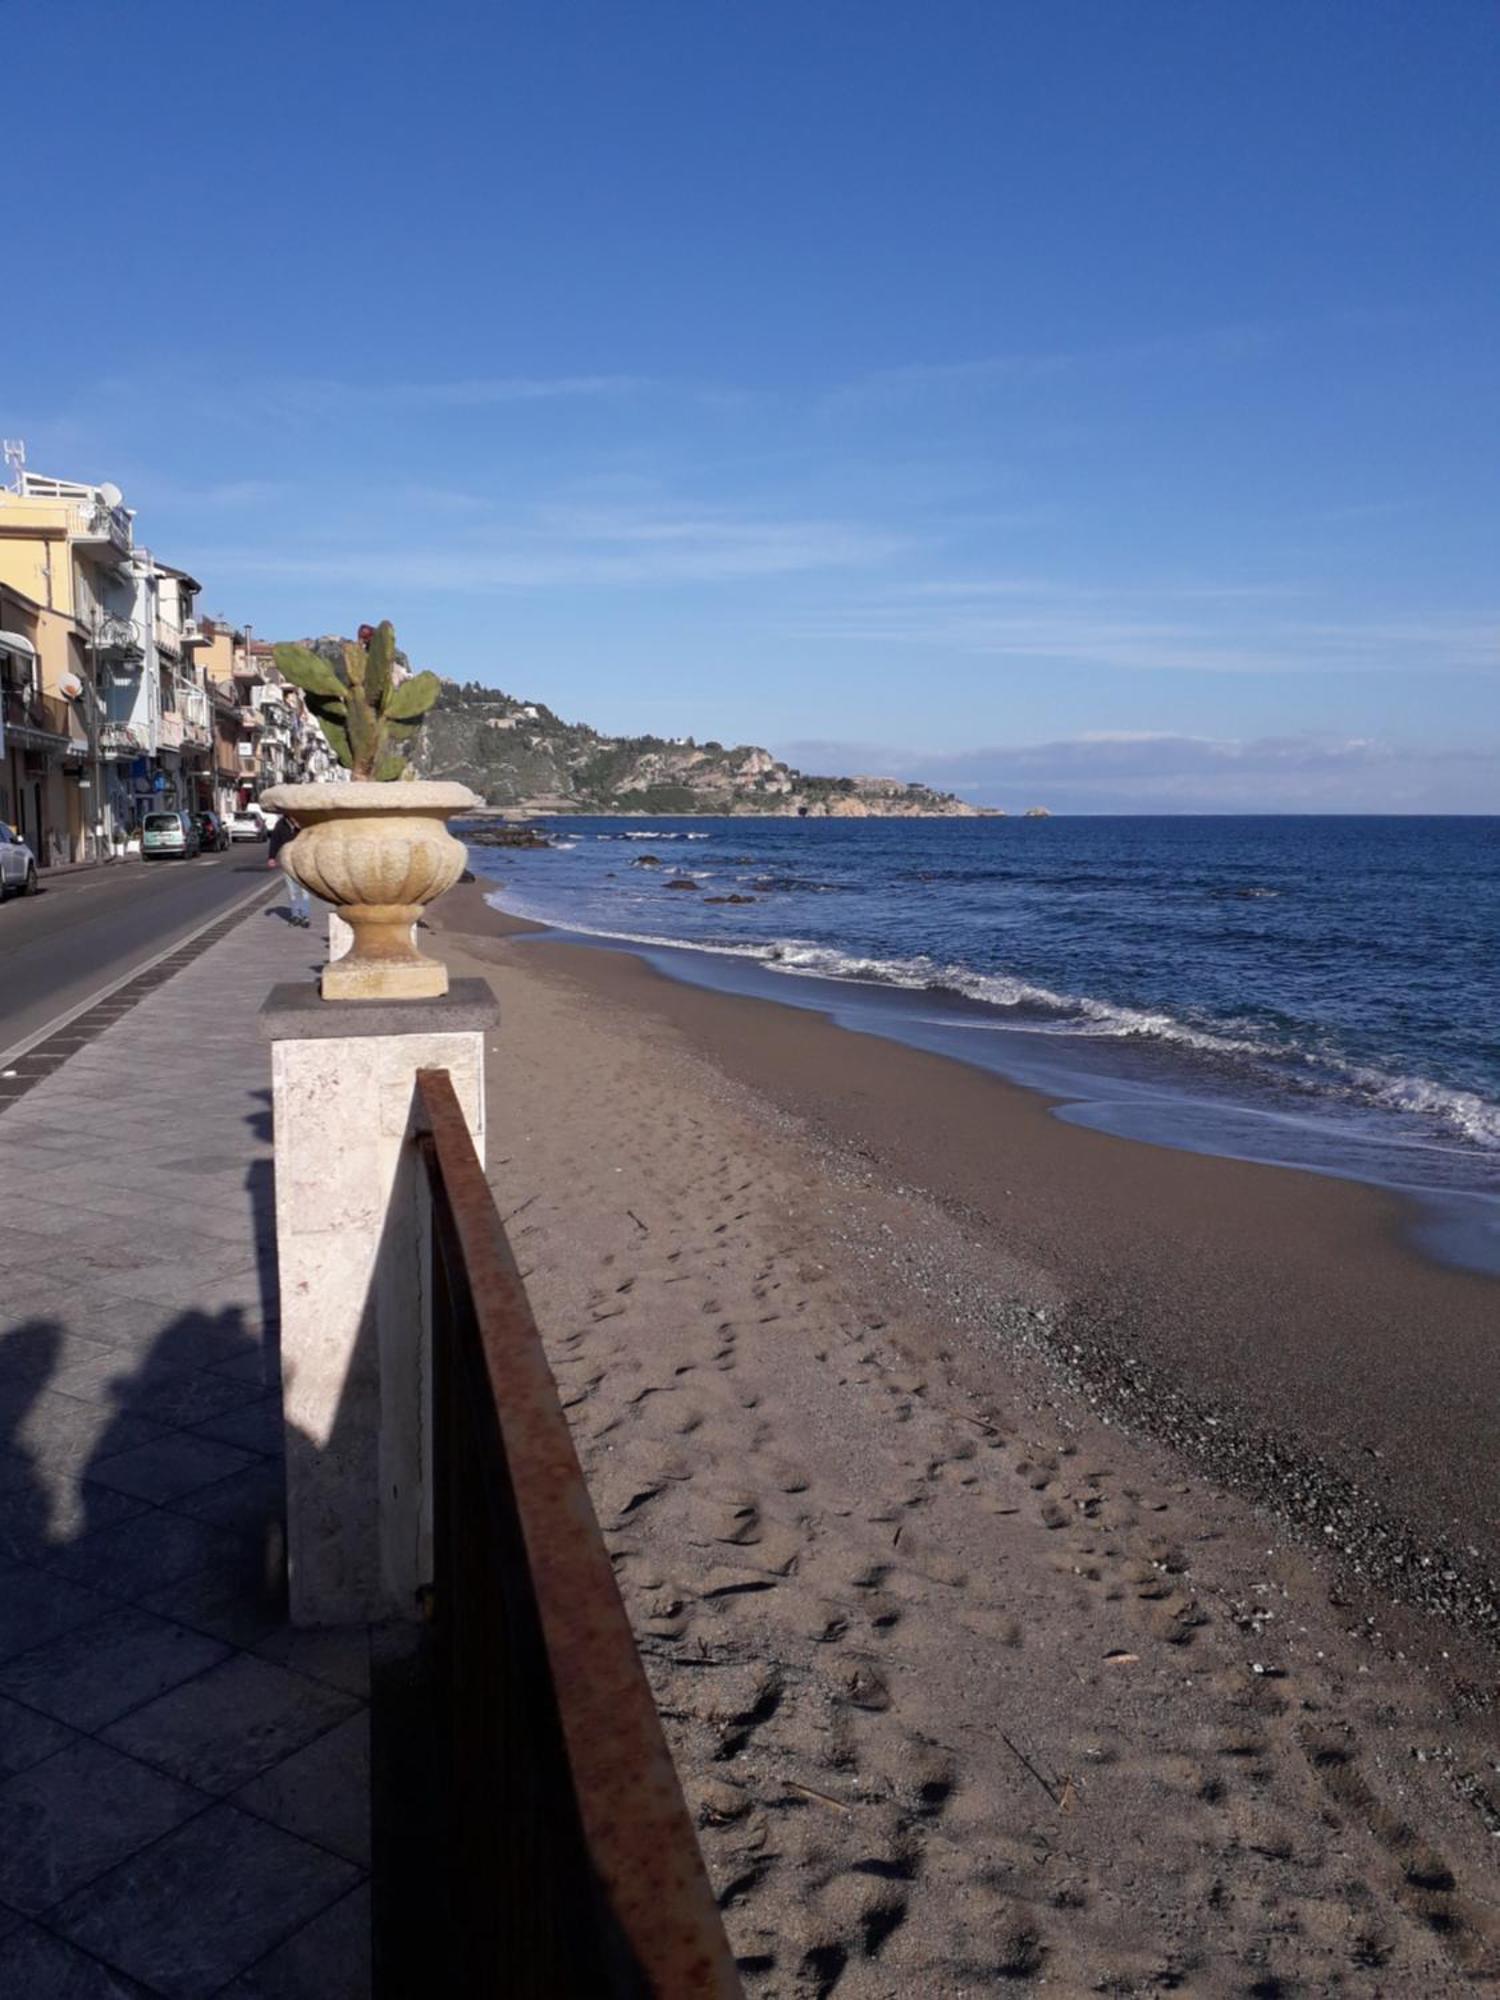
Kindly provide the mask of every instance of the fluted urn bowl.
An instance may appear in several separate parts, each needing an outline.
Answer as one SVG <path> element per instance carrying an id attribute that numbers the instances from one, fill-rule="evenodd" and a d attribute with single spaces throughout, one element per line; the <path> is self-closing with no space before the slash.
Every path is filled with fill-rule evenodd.
<path id="1" fill-rule="evenodd" d="M 413 929 L 424 908 L 456 883 L 466 865 L 466 848 L 447 831 L 447 819 L 483 803 L 467 787 L 441 781 L 284 784 L 262 794 L 262 804 L 291 818 L 299 833 L 279 855 L 283 866 L 313 894 L 334 905 L 352 928 L 355 942 L 346 956 L 323 969 L 323 999 L 433 998 L 448 992 L 448 968 L 419 951 Z"/>

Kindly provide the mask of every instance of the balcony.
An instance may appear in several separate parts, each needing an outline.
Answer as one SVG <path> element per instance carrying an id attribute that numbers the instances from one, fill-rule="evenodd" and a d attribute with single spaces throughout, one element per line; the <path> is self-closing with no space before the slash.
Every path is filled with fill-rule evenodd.
<path id="1" fill-rule="evenodd" d="M 214 636 L 212 630 L 206 628 L 197 620 L 191 619 L 185 621 L 181 629 L 181 643 L 184 650 L 212 644 Z"/>
<path id="2" fill-rule="evenodd" d="M 180 659 L 182 652 L 182 642 L 180 628 L 159 621 L 156 628 L 156 641 L 158 652 L 173 660 Z"/>
<path id="3" fill-rule="evenodd" d="M 107 756 L 149 754 L 153 748 L 152 733 L 147 725 L 132 722 L 111 720 L 101 724 L 99 738 L 101 751 Z"/>
<path id="4" fill-rule="evenodd" d="M 139 660 L 145 658 L 144 634 L 133 619 L 108 615 L 101 620 L 96 631 L 94 644 L 99 657 L 120 660 Z"/>
<path id="5" fill-rule="evenodd" d="M 56 697 L 42 695 L 27 689 L 5 687 L 0 693 L 0 710 L 3 714 L 4 734 L 23 747 L 58 750 L 73 754 L 83 754 L 86 747 L 81 738 L 75 741 L 71 733 L 71 712 L 67 703 Z"/>
<path id="6" fill-rule="evenodd" d="M 101 502 L 84 509 L 74 539 L 79 548 L 91 554 L 128 556 L 133 550 L 133 528 L 131 516 L 123 506 L 107 506 Z"/>
<path id="7" fill-rule="evenodd" d="M 159 746 L 164 749 L 180 749 L 184 740 L 184 724 L 182 716 L 174 711 L 164 711 L 159 718 Z"/>

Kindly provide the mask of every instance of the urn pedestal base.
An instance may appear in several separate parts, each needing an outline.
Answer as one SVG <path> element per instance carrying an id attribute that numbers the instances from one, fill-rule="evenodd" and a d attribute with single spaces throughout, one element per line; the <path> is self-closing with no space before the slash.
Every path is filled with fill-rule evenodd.
<path id="1" fill-rule="evenodd" d="M 404 999 L 434 998 L 446 995 L 449 989 L 448 967 L 434 961 L 425 961 L 412 965 L 398 965 L 353 960 L 336 962 L 325 967 L 321 976 L 321 993 L 325 1000 Z"/>
<path id="2" fill-rule="evenodd" d="M 346 905 L 341 913 L 353 932 L 353 944 L 347 955 L 326 965 L 321 972 L 321 990 L 324 1000 L 415 999 L 443 997 L 450 986 L 447 966 L 428 958 L 417 949 L 414 932 L 422 905 Z"/>

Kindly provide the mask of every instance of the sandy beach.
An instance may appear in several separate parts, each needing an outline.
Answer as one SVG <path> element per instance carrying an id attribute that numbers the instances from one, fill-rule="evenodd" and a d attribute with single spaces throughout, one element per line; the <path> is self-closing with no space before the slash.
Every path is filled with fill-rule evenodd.
<path id="1" fill-rule="evenodd" d="M 490 1062 L 491 1178 L 528 1283 L 749 1991 L 759 1996 L 941 1996 L 1035 1987 L 1060 1993 L 1447 1994 L 1500 1978 L 1492 1553 L 1499 1509 L 1490 1360 L 1500 1287 L 1417 1258 L 1393 1200 L 1364 1187 L 1136 1145 L 1064 1125 L 1030 1092 L 791 1010 L 678 986 L 626 954 L 568 946 L 497 915 L 471 884 L 433 913 L 436 948 L 460 971 L 489 976 L 503 1004 Z"/>

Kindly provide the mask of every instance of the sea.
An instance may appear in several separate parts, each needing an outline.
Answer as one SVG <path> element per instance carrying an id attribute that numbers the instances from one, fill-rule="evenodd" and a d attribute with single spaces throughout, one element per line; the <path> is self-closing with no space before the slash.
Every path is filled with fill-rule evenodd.
<path id="1" fill-rule="evenodd" d="M 677 978 L 819 1010 L 853 1029 L 945 1054 L 1049 1093 L 1061 1118 L 1151 1143 L 1298 1167 L 1401 1189 L 1414 1198 L 1414 1234 L 1431 1255 L 1470 1268 L 1500 1272 L 1500 817 L 1142 817 L 814 820 L 674 817 L 662 821 L 584 817 L 546 820 L 547 850 L 470 849 L 495 905 L 568 935 L 635 951 Z"/>

